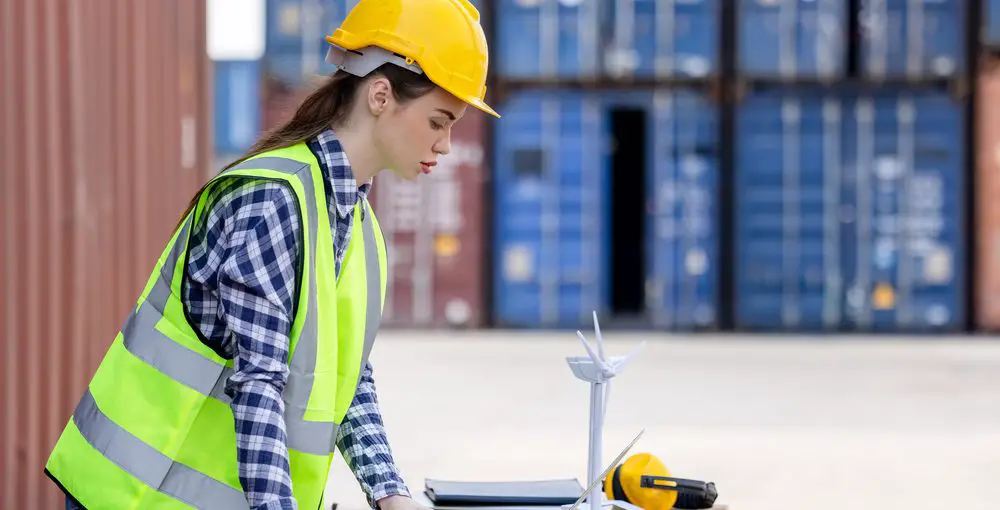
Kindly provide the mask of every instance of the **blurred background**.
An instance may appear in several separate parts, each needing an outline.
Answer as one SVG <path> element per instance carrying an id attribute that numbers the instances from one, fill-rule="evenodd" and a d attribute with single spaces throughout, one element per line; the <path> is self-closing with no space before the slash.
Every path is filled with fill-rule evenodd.
<path id="1" fill-rule="evenodd" d="M 996 508 L 1000 453 L 1000 342 L 1000 160 L 1000 0 L 475 0 L 492 48 L 487 100 L 504 118 L 494 120 L 471 109 L 453 131 L 452 151 L 430 175 L 411 183 L 381 174 L 372 192 L 392 261 L 382 343 L 373 356 L 393 448 L 413 490 L 421 490 L 424 477 L 504 479 L 586 477 L 587 387 L 572 378 L 562 357 L 584 353 L 572 331 L 589 330 L 595 309 L 615 354 L 646 340 L 648 349 L 612 394 L 605 444 L 608 461 L 644 426 L 646 446 L 684 477 L 715 481 L 730 509 Z M 41 473 L 44 461 L 195 189 L 261 135 L 291 117 L 298 102 L 332 70 L 324 61 L 325 40 L 356 0 L 0 0 L 0 151 L 3 155 L 0 233 L 0 326 L 3 335 L 0 508 L 58 508 L 58 493 Z M 345 508 L 360 508 L 365 502 L 349 471 L 336 462 L 329 492 Z"/>

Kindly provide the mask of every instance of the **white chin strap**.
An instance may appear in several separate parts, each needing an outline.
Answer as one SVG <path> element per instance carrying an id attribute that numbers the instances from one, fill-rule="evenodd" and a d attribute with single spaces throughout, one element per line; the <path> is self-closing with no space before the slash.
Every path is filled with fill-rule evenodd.
<path id="1" fill-rule="evenodd" d="M 390 63 L 406 69 L 418 74 L 423 74 L 422 69 L 415 63 L 407 63 L 406 59 L 377 46 L 370 46 L 356 50 L 347 50 L 331 45 L 326 56 L 326 62 L 335 66 L 339 69 L 359 77 L 364 77 L 385 63 Z"/>

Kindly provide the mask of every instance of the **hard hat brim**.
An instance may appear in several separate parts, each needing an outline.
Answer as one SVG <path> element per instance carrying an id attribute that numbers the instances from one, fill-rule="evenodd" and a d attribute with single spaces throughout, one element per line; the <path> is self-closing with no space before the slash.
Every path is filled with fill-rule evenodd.
<path id="1" fill-rule="evenodd" d="M 482 100 L 478 98 L 464 98 L 458 97 L 462 100 L 468 104 L 476 108 L 497 118 L 502 118 L 499 114 Z"/>

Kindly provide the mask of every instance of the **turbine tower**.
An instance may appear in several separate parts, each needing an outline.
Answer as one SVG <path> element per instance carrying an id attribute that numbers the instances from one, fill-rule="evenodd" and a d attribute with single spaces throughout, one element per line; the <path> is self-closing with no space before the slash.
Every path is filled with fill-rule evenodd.
<path id="1" fill-rule="evenodd" d="M 586 349 L 588 356 L 568 356 L 566 359 L 573 373 L 577 378 L 590 383 L 590 412 L 589 431 L 588 488 L 584 495 L 590 492 L 589 503 L 590 510 L 599 510 L 603 507 L 617 507 L 627 509 L 638 509 L 634 505 L 618 500 L 605 501 L 603 491 L 595 489 L 603 478 L 601 469 L 603 426 L 607 408 L 611 379 L 618 375 L 645 344 L 644 342 L 626 356 L 606 357 L 596 311 L 593 312 L 594 330 L 597 346 L 596 352 L 581 331 L 577 331 L 577 335 Z M 630 447 L 620 453 L 618 457 L 606 471 L 616 465 Z"/>

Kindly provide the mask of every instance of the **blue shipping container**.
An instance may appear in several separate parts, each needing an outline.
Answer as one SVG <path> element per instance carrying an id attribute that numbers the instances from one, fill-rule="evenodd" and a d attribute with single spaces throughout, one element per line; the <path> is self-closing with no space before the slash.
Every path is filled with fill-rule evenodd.
<path id="1" fill-rule="evenodd" d="M 706 328 L 717 324 L 719 211 L 717 205 L 720 164 L 717 107 L 702 94 L 680 90 L 612 95 L 606 100 L 607 108 L 632 104 L 645 108 L 650 114 L 647 125 L 647 165 L 645 181 L 647 210 L 644 233 L 646 312 L 653 326 L 666 329 Z M 616 223 L 614 228 L 624 228 Z"/>
<path id="2" fill-rule="evenodd" d="M 826 78 L 843 76 L 846 72 L 848 27 L 848 2 L 844 0 L 793 0 L 777 2 L 773 0 L 739 0 L 737 17 L 738 43 L 737 68 L 741 74 L 753 77 L 822 77 Z"/>
<path id="3" fill-rule="evenodd" d="M 582 0 L 570 2 L 562 0 L 497 0 L 496 15 L 497 35 L 490 51 L 496 56 L 498 74 L 511 78 L 560 77 L 564 78 L 583 77 L 592 77 L 598 74 L 599 50 L 598 21 L 600 10 L 597 0 Z"/>
<path id="4" fill-rule="evenodd" d="M 645 294 L 646 318 L 660 328 L 706 327 L 715 324 L 717 293 L 717 115 L 714 106 L 700 96 L 690 92 L 635 92 L 606 94 L 532 91 L 519 93 L 501 106 L 504 118 L 497 122 L 495 144 L 495 241 L 497 253 L 494 289 L 497 321 L 502 325 L 528 327 L 587 327 L 593 310 L 605 317 L 611 308 L 612 229 L 636 228 L 628 219 L 612 218 L 612 172 L 630 170 L 612 166 L 611 112 L 621 107 L 645 111 L 645 168 L 635 169 L 643 174 L 646 190 L 645 231 L 635 238 L 636 248 L 645 251 L 644 279 L 636 292 Z"/>
<path id="5" fill-rule="evenodd" d="M 865 94 L 777 91 L 759 92 L 747 98 L 738 110 L 736 169 L 736 320 L 738 327 L 753 329 L 929 330 L 961 328 L 966 305 L 963 285 L 966 238 L 963 228 L 961 196 L 964 185 L 964 133 L 961 106 L 944 93 L 891 90 Z"/>
<path id="6" fill-rule="evenodd" d="M 347 12 L 357 4 L 357 0 L 266 0 L 266 52 L 283 54 L 319 52 L 324 55 L 328 44 L 323 38 L 330 35 L 346 16 Z"/>
<path id="7" fill-rule="evenodd" d="M 1000 0 L 983 0 L 983 7 L 982 18 L 984 26 L 981 31 L 982 37 L 982 44 L 987 46 L 996 47 L 1000 46 Z"/>
<path id="8" fill-rule="evenodd" d="M 216 154 L 222 155 L 242 153 L 254 143 L 260 130 L 260 71 L 260 61 L 214 61 L 213 91 L 214 101 L 214 146 Z"/>
<path id="9" fill-rule="evenodd" d="M 965 51 L 965 39 L 966 3 L 960 0 L 861 0 L 861 11 L 859 17 L 861 36 L 861 67 L 868 76 L 879 76 L 945 77 L 963 73 L 966 67 Z"/>
<path id="10" fill-rule="evenodd" d="M 577 326 L 586 323 L 592 310 L 603 311 L 607 305 L 608 284 L 606 267 L 608 258 L 606 196 L 608 174 L 603 165 L 605 140 L 598 97 L 574 93 L 546 93 L 524 92 L 509 99 L 501 106 L 503 115 L 495 127 L 495 235 L 496 263 L 494 291 L 497 321 L 507 326 Z"/>
<path id="11" fill-rule="evenodd" d="M 669 76 L 702 77 L 713 75 L 718 72 L 718 44 L 720 37 L 720 3 L 716 0 L 686 0 L 676 1 L 654 0 L 633 0 L 633 2 L 614 2 L 611 15 L 606 18 L 610 27 L 602 27 L 610 40 L 609 51 L 606 55 L 605 68 L 610 76 L 633 75 L 643 77 L 662 77 Z"/>

